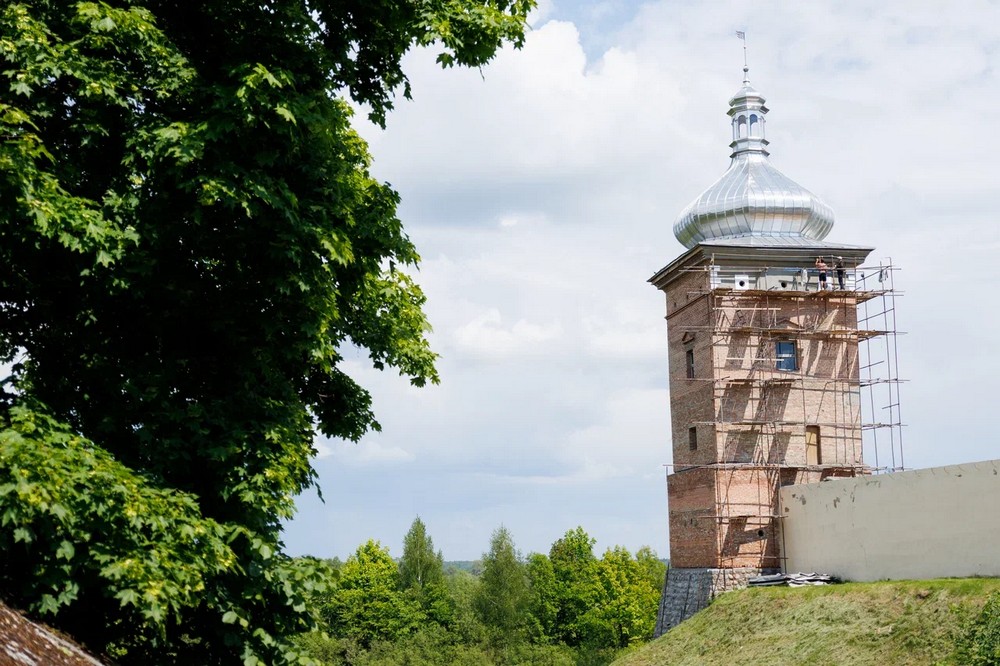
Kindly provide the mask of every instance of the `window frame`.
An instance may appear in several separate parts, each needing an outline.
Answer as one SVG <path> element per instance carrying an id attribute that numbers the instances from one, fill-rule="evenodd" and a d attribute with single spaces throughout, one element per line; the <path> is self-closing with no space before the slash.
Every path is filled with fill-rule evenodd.
<path id="1" fill-rule="evenodd" d="M 795 372 L 799 370 L 798 359 L 798 346 L 795 340 L 785 340 L 775 340 L 775 369 L 779 371 L 788 372 Z M 790 346 L 790 351 L 782 351 L 782 346 Z"/>

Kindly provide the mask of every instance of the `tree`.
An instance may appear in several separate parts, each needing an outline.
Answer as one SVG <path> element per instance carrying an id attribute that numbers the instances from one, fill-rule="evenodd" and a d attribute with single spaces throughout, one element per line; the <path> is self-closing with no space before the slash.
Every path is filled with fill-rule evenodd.
<path id="1" fill-rule="evenodd" d="M 604 593 L 598 574 L 598 562 L 593 553 L 594 540 L 579 525 L 552 544 L 549 556 L 557 584 L 557 602 L 556 633 L 558 638 L 570 646 L 579 646 L 595 639 L 588 625 L 587 612 L 601 604 Z"/>
<path id="2" fill-rule="evenodd" d="M 501 526 L 492 534 L 489 552 L 483 555 L 483 569 L 475 601 L 476 611 L 483 623 L 493 630 L 496 640 L 503 645 L 515 643 L 526 623 L 526 613 L 529 601 L 529 592 L 527 578 L 524 566 L 516 550 L 511 534 L 505 527 Z"/>
<path id="3" fill-rule="evenodd" d="M 443 625 L 449 624 L 453 618 L 454 610 L 445 585 L 443 558 L 442 553 L 434 551 L 432 538 L 426 533 L 426 527 L 418 516 L 405 536 L 403 554 L 399 564 L 399 581 L 400 589 L 406 591 L 416 601 L 431 620 Z"/>
<path id="4" fill-rule="evenodd" d="M 437 380 L 420 290 L 409 276 L 419 258 L 396 216 L 397 194 L 369 176 L 367 147 L 353 131 L 345 93 L 382 123 L 395 91 L 410 92 L 400 58 L 413 45 L 439 44 L 441 65 L 481 66 L 504 41 L 520 45 L 531 0 L 429 0 L 425 2 L 288 0 L 266 2 L 135 0 L 129 5 L 48 0 L 6 3 L 0 15 L 0 364 L 15 362 L 12 375 L 0 384 L 0 429 L 7 442 L 1 467 L 30 471 L 33 447 L 56 462 L 49 477 L 10 480 L 0 495 L 4 513 L 0 541 L 19 551 L 0 567 L 0 584 L 16 602 L 123 663 L 219 663 L 296 660 L 283 637 L 315 625 L 301 588 L 323 585 L 320 564 L 293 562 L 281 553 L 280 522 L 294 513 L 293 497 L 316 482 L 311 462 L 315 434 L 356 439 L 377 425 L 368 393 L 340 369 L 345 346 L 365 348 L 376 368 L 394 367 L 418 385 Z M 59 495 L 92 464 L 105 471 L 115 493 L 87 484 Z M 155 549 L 170 532 L 185 536 L 184 555 Z M 36 503 L 46 494 L 66 501 Z M 128 568 L 144 562 L 141 577 Z"/>
<path id="5" fill-rule="evenodd" d="M 465 644 L 479 644 L 485 642 L 485 628 L 476 611 L 476 601 L 481 583 L 477 576 L 467 571 L 451 568 L 446 577 L 449 597 L 454 607 L 454 614 L 450 629 Z"/>
<path id="6" fill-rule="evenodd" d="M 440 552 L 434 552 L 433 541 L 426 531 L 426 526 L 418 516 L 413 522 L 410 529 L 404 537 L 403 554 L 399 564 L 401 588 L 418 590 L 432 584 L 443 584 L 444 578 L 443 558 Z"/>
<path id="7" fill-rule="evenodd" d="M 557 633 L 558 599 L 557 581 L 552 563 L 546 555 L 538 553 L 532 553 L 527 557 L 526 570 L 529 583 L 530 597 L 528 609 L 531 622 L 529 629 L 530 636 L 535 642 L 544 644 L 550 642 Z"/>
<path id="8" fill-rule="evenodd" d="M 656 591 L 657 594 L 661 593 L 665 582 L 667 567 L 658 557 L 656 552 L 648 546 L 642 546 L 636 552 L 635 559 L 649 588 Z"/>
<path id="9" fill-rule="evenodd" d="M 399 569 L 396 563 L 389 554 L 388 549 L 375 541 L 370 540 L 364 544 L 346 561 L 341 570 L 339 586 L 329 602 L 327 613 L 327 620 L 331 632 L 340 637 L 353 638 L 366 647 L 379 640 L 393 640 L 416 630 L 422 619 L 422 614 L 416 604 L 398 590 Z"/>
<path id="10" fill-rule="evenodd" d="M 640 562 L 632 557 L 628 550 L 620 545 L 607 550 L 601 558 L 598 569 L 599 578 L 604 591 L 602 602 L 586 615 L 591 641 L 604 647 L 625 648 L 631 644 L 651 638 L 655 627 L 660 591 L 660 586 L 653 584 Z"/>

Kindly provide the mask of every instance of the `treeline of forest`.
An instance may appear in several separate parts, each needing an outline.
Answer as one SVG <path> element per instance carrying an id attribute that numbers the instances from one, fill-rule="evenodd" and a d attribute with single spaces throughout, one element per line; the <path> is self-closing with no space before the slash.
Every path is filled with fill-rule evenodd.
<path id="1" fill-rule="evenodd" d="M 633 555 L 621 546 L 607 549 L 600 558 L 594 554 L 595 540 L 578 526 L 553 543 L 548 554 L 532 553 L 522 558 L 509 531 L 502 526 L 493 532 L 489 546 L 475 572 L 446 566 L 419 516 L 405 537 L 403 552 L 398 561 L 378 541 L 369 540 L 344 562 L 328 560 L 335 585 L 316 599 L 322 615 L 322 631 L 303 634 L 298 648 L 327 666 L 428 666 L 439 665 L 478 666 L 500 665 L 599 666 L 652 637 L 666 567 L 650 547 L 642 547 Z"/>

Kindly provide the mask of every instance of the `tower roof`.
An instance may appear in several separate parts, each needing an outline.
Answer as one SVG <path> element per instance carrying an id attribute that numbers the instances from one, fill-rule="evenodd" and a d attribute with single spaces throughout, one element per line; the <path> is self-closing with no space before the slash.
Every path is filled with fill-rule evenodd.
<path id="1" fill-rule="evenodd" d="M 683 210 L 674 225 L 674 234 L 688 249 L 705 240 L 761 237 L 794 239 L 798 238 L 819 241 L 826 237 L 834 224 L 833 210 L 815 195 L 780 172 L 769 161 L 768 142 L 765 137 L 765 98 L 751 86 L 745 67 L 743 85 L 730 101 L 728 114 L 732 119 L 733 136 L 730 167 L 721 177 Z"/>

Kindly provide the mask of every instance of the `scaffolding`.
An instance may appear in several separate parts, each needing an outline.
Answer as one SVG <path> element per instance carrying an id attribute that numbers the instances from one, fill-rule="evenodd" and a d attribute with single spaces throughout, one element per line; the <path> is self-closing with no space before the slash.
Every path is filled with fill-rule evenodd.
<path id="1" fill-rule="evenodd" d="M 865 458 L 873 461 L 875 472 L 904 470 L 903 425 L 900 409 L 900 384 L 904 382 L 899 375 L 897 337 L 903 334 L 896 329 L 896 298 L 903 295 L 894 288 L 896 268 L 891 259 L 859 273 L 859 284 L 862 291 L 880 294 L 877 301 L 866 300 L 859 315 L 859 325 L 878 326 L 886 331 L 879 340 L 867 339 L 859 350 L 863 395 L 862 403 L 867 423 L 876 424 L 865 429 Z"/>
<path id="2" fill-rule="evenodd" d="M 681 325 L 674 330 L 689 341 L 706 335 L 711 373 L 688 371 L 684 377 L 673 376 L 712 405 L 712 414 L 689 424 L 698 431 L 711 431 L 716 445 L 710 461 L 692 447 L 687 461 L 674 460 L 674 470 L 709 469 L 714 475 L 715 513 L 702 515 L 717 522 L 719 567 L 737 567 L 757 556 L 763 569 L 781 567 L 775 528 L 782 515 L 779 487 L 833 477 L 856 476 L 903 470 L 904 464 L 897 340 L 896 300 L 903 295 L 894 286 L 896 267 L 890 259 L 871 266 L 851 266 L 830 274 L 829 289 L 820 289 L 813 270 L 802 268 L 804 259 L 789 267 L 700 265 L 680 269 L 687 273 L 707 272 L 687 294 L 687 306 L 708 299 L 708 323 Z"/>

